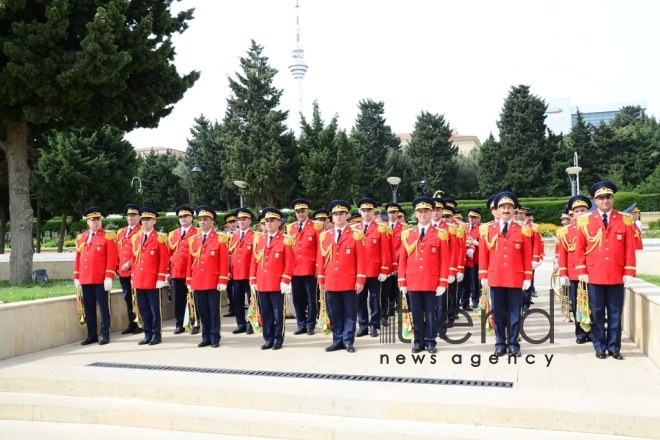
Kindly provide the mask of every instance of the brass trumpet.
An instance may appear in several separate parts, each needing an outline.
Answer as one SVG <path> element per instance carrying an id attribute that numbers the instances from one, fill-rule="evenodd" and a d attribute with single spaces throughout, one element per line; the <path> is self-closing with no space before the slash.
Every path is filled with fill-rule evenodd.
<path id="1" fill-rule="evenodd" d="M 76 296 L 76 305 L 77 311 L 80 317 L 79 324 L 82 329 L 86 326 L 86 316 L 84 306 L 84 301 L 82 295 L 82 291 L 80 288 L 76 288 L 75 294 Z"/>
<path id="2" fill-rule="evenodd" d="M 582 328 L 585 332 L 589 332 L 591 330 L 591 326 L 592 322 L 590 318 L 591 313 L 590 309 L 588 291 L 586 282 L 580 281 L 578 285 L 577 295 L 576 314 L 576 318 Z"/>

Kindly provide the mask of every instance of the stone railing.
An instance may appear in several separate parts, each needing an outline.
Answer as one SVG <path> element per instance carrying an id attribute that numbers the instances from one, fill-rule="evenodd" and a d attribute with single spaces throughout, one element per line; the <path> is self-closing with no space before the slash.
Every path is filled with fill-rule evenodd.
<path id="1" fill-rule="evenodd" d="M 625 290 L 625 304 L 622 319 L 623 324 L 622 329 L 641 350 L 660 368 L 660 287 L 644 281 L 640 279 L 634 279 Z"/>

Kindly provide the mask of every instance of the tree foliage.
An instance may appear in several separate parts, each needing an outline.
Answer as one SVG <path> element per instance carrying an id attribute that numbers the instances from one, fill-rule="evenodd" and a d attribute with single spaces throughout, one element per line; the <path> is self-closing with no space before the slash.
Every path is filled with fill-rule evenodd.
<path id="1" fill-rule="evenodd" d="M 137 199 L 142 206 L 148 206 L 160 212 L 174 211 L 177 206 L 189 203 L 187 195 L 187 188 L 181 186 L 181 181 L 178 175 L 174 171 L 181 162 L 185 163 L 185 159 L 178 158 L 168 150 L 165 154 L 158 154 L 152 151 L 139 160 L 139 174 L 143 188 L 143 192 L 137 195 Z"/>
<path id="2" fill-rule="evenodd" d="M 500 144 L 494 137 L 491 132 L 490 135 L 482 145 L 480 151 L 480 156 L 478 166 L 478 172 L 479 190 L 482 197 L 488 197 L 503 190 L 502 182 L 507 170 L 506 161 L 506 157 L 502 154 Z"/>

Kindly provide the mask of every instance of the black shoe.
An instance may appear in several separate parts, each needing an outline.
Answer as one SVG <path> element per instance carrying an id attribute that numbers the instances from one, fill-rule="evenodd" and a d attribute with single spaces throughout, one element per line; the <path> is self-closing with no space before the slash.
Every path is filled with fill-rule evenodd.
<path id="1" fill-rule="evenodd" d="M 250 326 L 246 328 L 246 334 L 248 334 L 249 335 L 254 333 L 254 331 L 252 327 L 253 326 Z"/>
<path id="2" fill-rule="evenodd" d="M 263 350 L 271 349 L 273 347 L 273 343 L 267 343 L 263 345 L 260 348 Z"/>
<path id="3" fill-rule="evenodd" d="M 372 337 L 376 337 L 378 336 L 378 332 L 376 328 L 374 327 L 372 327 L 370 331 L 370 336 Z"/>
<path id="4" fill-rule="evenodd" d="M 468 305 L 462 308 L 464 309 L 462 310 L 467 311 L 473 311 L 473 308 Z"/>
<path id="5" fill-rule="evenodd" d="M 143 340 L 138 343 L 138 345 L 145 345 L 150 343 L 151 339 L 145 337 Z"/>
<path id="6" fill-rule="evenodd" d="M 308 330 L 307 333 L 307 335 L 311 335 L 310 336 L 315 334 L 315 332 L 312 328 L 312 330 Z"/>
<path id="7" fill-rule="evenodd" d="M 80 345 L 89 345 L 93 343 L 97 343 L 98 341 L 98 336 L 94 336 L 96 337 L 88 338 L 80 343 L 82 344 Z"/>
<path id="8" fill-rule="evenodd" d="M 304 328 L 302 328 L 297 330 L 292 334 L 297 335 L 301 335 L 307 332 L 308 331 Z"/>
<path id="9" fill-rule="evenodd" d="M 477 304 L 473 304 L 470 306 L 474 309 L 476 309 L 480 306 Z"/>
<path id="10" fill-rule="evenodd" d="M 346 347 L 346 351 L 349 353 L 355 353 L 356 350 L 355 349 L 353 345 L 347 345 Z"/>
<path id="11" fill-rule="evenodd" d="M 227 313 L 222 315 L 224 317 L 234 317 L 235 315 L 235 313 L 230 311 L 230 312 Z"/>
<path id="12" fill-rule="evenodd" d="M 204 347 L 211 345 L 211 342 L 209 341 L 203 341 L 199 343 L 198 346 L 199 347 L 201 348 Z"/>
<path id="13" fill-rule="evenodd" d="M 198 334 L 200 330 L 200 326 L 194 326 L 191 331 L 191 335 L 193 335 Z"/>
<path id="14" fill-rule="evenodd" d="M 274 350 L 278 350 L 282 348 L 282 344 L 274 344 L 272 348 Z"/>
<path id="15" fill-rule="evenodd" d="M 390 326 L 389 325 L 388 321 L 386 317 L 382 317 L 381 320 L 381 325 L 384 327 Z"/>
<path id="16" fill-rule="evenodd" d="M 494 353 L 497 357 L 501 357 L 505 355 L 506 354 L 506 350 L 502 349 L 496 349 L 494 352 Z"/>
<path id="17" fill-rule="evenodd" d="M 246 328 L 241 328 L 239 327 L 232 331 L 232 334 L 235 334 L 246 333 Z"/>
<path id="18" fill-rule="evenodd" d="M 325 348 L 325 351 L 328 352 L 332 352 L 344 349 L 344 346 L 341 344 L 333 344 L 330 346 Z"/>
<path id="19" fill-rule="evenodd" d="M 583 344 L 589 341 L 587 339 L 586 337 L 579 337 L 577 338 L 576 339 L 576 343 L 579 344 Z"/>
<path id="20" fill-rule="evenodd" d="M 424 350 L 424 347 L 420 345 L 417 344 L 416 343 L 412 349 L 412 353 L 419 353 Z"/>
<path id="21" fill-rule="evenodd" d="M 99 345 L 105 345 L 109 343 L 109 338 L 107 337 L 102 337 L 98 342 Z"/>
<path id="22" fill-rule="evenodd" d="M 175 331 L 174 332 L 175 335 L 180 334 L 185 332 L 186 331 L 182 328 L 184 327 L 176 327 Z"/>
<path id="23" fill-rule="evenodd" d="M 518 350 L 509 350 L 509 353 L 515 357 L 521 357 L 521 352 Z"/>
<path id="24" fill-rule="evenodd" d="M 159 339 L 152 339 L 149 343 L 149 345 L 157 345 L 161 343 L 161 340 Z"/>
<path id="25" fill-rule="evenodd" d="M 437 353 L 437 349 L 435 345 L 430 345 L 427 347 L 427 351 L 432 354 Z"/>
<path id="26" fill-rule="evenodd" d="M 360 329 L 356 334 L 355 336 L 357 337 L 361 337 L 367 335 L 368 333 L 368 329 L 366 328 L 362 329 Z"/>
<path id="27" fill-rule="evenodd" d="M 132 323 L 128 326 L 129 327 L 120 333 L 124 335 L 128 334 L 132 334 L 137 327 L 134 323 Z"/>
<path id="28" fill-rule="evenodd" d="M 598 359 L 606 359 L 607 356 L 604 350 L 597 350 L 595 354 Z"/>
<path id="29" fill-rule="evenodd" d="M 140 334 L 144 332 L 143 328 L 137 327 L 132 331 L 132 334 Z"/>
<path id="30" fill-rule="evenodd" d="M 537 292 L 535 292 L 535 291 L 531 293 L 532 298 L 533 297 L 537 297 L 537 295 L 538 297 Z"/>
<path id="31" fill-rule="evenodd" d="M 534 301 L 530 300 L 530 305 L 536 304 L 534 302 Z"/>
<path id="32" fill-rule="evenodd" d="M 608 350 L 608 354 L 610 354 L 614 359 L 618 360 L 622 360 L 624 359 L 620 352 L 619 351 L 613 352 L 609 352 Z"/>
<path id="33" fill-rule="evenodd" d="M 211 344 L 212 348 L 218 348 L 220 346 L 220 342 L 219 341 L 215 341 L 217 342 L 214 342 Z"/>

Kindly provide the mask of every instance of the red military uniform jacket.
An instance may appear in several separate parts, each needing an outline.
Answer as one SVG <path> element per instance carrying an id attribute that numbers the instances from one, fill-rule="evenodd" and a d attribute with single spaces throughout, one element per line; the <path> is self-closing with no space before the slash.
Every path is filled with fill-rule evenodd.
<path id="1" fill-rule="evenodd" d="M 534 263 L 542 260 L 544 256 L 544 246 L 541 235 L 539 231 L 539 225 L 538 225 L 528 220 L 524 224 L 532 230 L 532 234 L 531 238 L 532 242 L 532 256 Z"/>
<path id="2" fill-rule="evenodd" d="M 433 221 L 430 223 L 437 229 L 448 230 L 449 261 L 449 276 L 456 276 L 457 272 L 458 260 L 458 254 L 456 250 L 458 249 L 458 244 L 456 234 L 456 229 L 451 227 L 454 226 L 447 224 L 444 220 L 440 220 L 435 226 Z"/>
<path id="3" fill-rule="evenodd" d="M 467 224 L 465 227 L 465 237 L 466 245 L 465 250 L 472 249 L 474 250 L 473 256 L 472 258 L 468 258 L 466 253 L 465 267 L 473 267 L 479 264 L 479 233 L 480 223 L 475 224 L 470 231 L 471 225 Z"/>
<path id="4" fill-rule="evenodd" d="M 425 233 L 423 240 L 419 241 L 419 226 L 402 232 L 401 237 L 402 246 L 399 251 L 399 270 L 398 281 L 400 287 L 407 287 L 410 292 L 421 292 L 436 291 L 437 287 L 447 288 L 448 284 L 450 254 L 449 245 L 449 235 L 446 229 L 437 229 L 430 223 Z"/>
<path id="5" fill-rule="evenodd" d="M 131 230 L 130 234 L 127 234 L 128 228 L 129 227 L 121 228 L 117 235 L 117 242 L 119 258 L 119 262 L 117 274 L 121 277 L 130 277 L 131 275 L 133 260 L 134 259 L 131 240 L 133 236 L 138 234 L 141 230 L 141 225 L 137 224 Z M 122 271 L 121 268 L 127 262 L 131 262 L 131 267 L 126 271 Z"/>
<path id="6" fill-rule="evenodd" d="M 316 260 L 318 249 L 318 241 L 320 233 L 323 229 L 323 224 L 319 222 L 315 222 L 309 219 L 303 225 L 302 232 L 298 232 L 299 222 L 295 222 L 291 224 L 287 225 L 288 233 L 294 240 L 294 244 L 293 248 L 295 263 L 293 274 L 295 276 L 313 276 L 316 272 Z"/>
<path id="7" fill-rule="evenodd" d="M 206 239 L 203 243 L 203 234 L 199 230 L 197 235 L 193 236 L 188 239 L 188 247 L 190 255 L 186 278 L 186 284 L 190 286 L 192 290 L 198 291 L 205 290 L 215 290 L 219 284 L 227 285 L 228 281 L 229 259 L 229 254 L 227 244 L 229 239 L 225 234 L 219 233 L 212 229 L 207 235 Z"/>
<path id="8" fill-rule="evenodd" d="M 366 249 L 364 241 L 364 233 L 360 231 L 354 231 L 346 224 L 338 243 L 335 243 L 336 228 L 324 231 L 320 235 L 317 257 L 318 283 L 324 286 L 325 291 L 338 292 L 355 290 L 355 283 L 365 284 L 366 280 L 365 270 L 366 266 Z"/>
<path id="9" fill-rule="evenodd" d="M 527 226 L 511 221 L 506 238 L 500 233 L 500 222 L 493 222 L 481 226 L 480 231 L 479 279 L 487 279 L 490 287 L 522 288 L 523 282 L 532 279 L 532 243 L 530 239 L 532 232 Z"/>
<path id="10" fill-rule="evenodd" d="M 567 276 L 569 280 L 576 281 L 578 280 L 578 273 L 576 261 L 576 249 L 578 236 L 580 232 L 575 224 L 571 224 L 560 228 L 557 230 L 556 235 L 559 240 L 559 242 L 556 247 L 556 251 L 559 263 L 559 276 Z"/>
<path id="11" fill-rule="evenodd" d="M 171 278 L 176 279 L 185 279 L 187 276 L 187 272 L 190 261 L 189 238 L 193 237 L 199 232 L 192 224 L 187 231 L 183 239 L 181 239 L 182 228 L 181 227 L 169 233 L 167 245 L 168 245 L 168 254 L 170 258 Z"/>
<path id="12" fill-rule="evenodd" d="M 291 237 L 285 237 L 282 233 L 278 231 L 273 236 L 270 246 L 267 246 L 269 234 L 265 233 L 255 237 L 254 242 L 254 257 L 252 261 L 250 273 L 250 284 L 257 284 L 257 292 L 280 292 L 280 283 L 284 283 L 289 284 L 294 271 L 295 261 L 293 251 L 294 239 Z"/>
<path id="13" fill-rule="evenodd" d="M 576 267 L 579 275 L 588 274 L 590 283 L 608 285 L 623 284 L 623 275 L 636 276 L 636 260 L 634 240 L 634 232 L 632 228 L 632 218 L 627 214 L 623 214 L 613 210 L 608 214 L 608 228 L 605 229 L 600 212 L 597 210 L 587 215 L 580 216 L 577 222 L 577 226 L 581 233 L 578 236 L 576 251 Z"/>
<path id="14" fill-rule="evenodd" d="M 638 226 L 635 222 L 632 226 L 635 240 L 635 249 L 638 250 L 643 250 L 642 234 L 642 230 L 641 221 Z"/>
<path id="15" fill-rule="evenodd" d="M 157 281 L 165 281 L 166 276 L 169 263 L 169 257 L 167 247 L 167 236 L 163 234 L 158 234 L 154 229 L 150 232 L 145 243 L 142 244 L 145 231 L 143 230 L 132 238 L 132 248 L 135 259 L 133 265 L 131 276 L 132 287 L 136 289 L 155 289 Z"/>
<path id="16" fill-rule="evenodd" d="M 394 228 L 390 227 L 391 231 L 390 236 L 391 247 L 392 261 L 392 266 L 393 270 L 398 270 L 398 266 L 399 250 L 401 246 L 401 234 L 405 228 L 401 222 L 398 221 L 394 223 Z"/>
<path id="17" fill-rule="evenodd" d="M 377 277 L 381 274 L 388 275 L 392 272 L 391 251 L 391 245 L 387 232 L 389 228 L 385 225 L 379 225 L 373 220 L 364 234 L 364 240 L 366 251 L 365 271 L 368 278 Z M 351 229 L 363 232 L 364 228 L 364 223 L 360 222 Z"/>
<path id="18" fill-rule="evenodd" d="M 118 258 L 118 250 L 115 241 L 117 235 L 113 232 L 106 232 L 101 228 L 92 238 L 89 244 L 87 242 L 90 231 L 86 231 L 76 237 L 76 254 L 75 258 L 73 278 L 79 280 L 81 285 L 100 284 L 104 283 L 105 278 L 113 278 L 115 274 Z"/>
<path id="19" fill-rule="evenodd" d="M 246 231 L 242 241 L 240 238 L 241 234 L 240 228 L 230 236 L 229 243 L 230 267 L 230 278 L 234 280 L 248 280 L 250 276 L 250 271 L 254 254 L 253 251 L 255 232 L 250 229 Z"/>
<path id="20" fill-rule="evenodd" d="M 457 242 L 456 251 L 456 265 L 457 273 L 465 273 L 466 255 L 466 245 L 465 228 L 465 224 L 456 222 L 450 226 L 450 234 L 451 232 L 451 226 L 455 226 L 456 230 L 455 230 Z"/>

